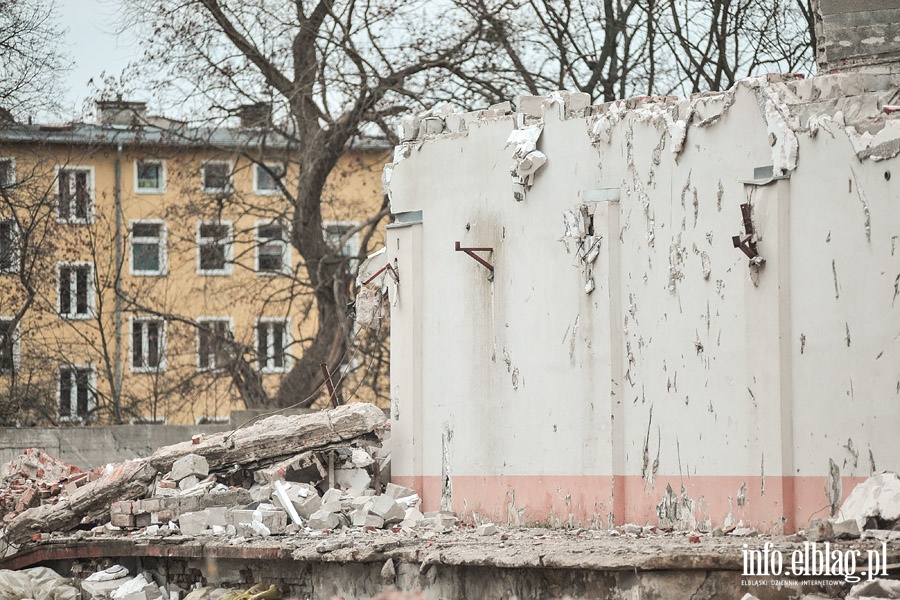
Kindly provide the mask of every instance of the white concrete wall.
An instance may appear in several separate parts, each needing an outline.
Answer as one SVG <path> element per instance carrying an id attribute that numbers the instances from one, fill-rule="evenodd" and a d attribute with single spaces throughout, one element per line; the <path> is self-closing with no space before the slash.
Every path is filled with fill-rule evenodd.
<path id="1" fill-rule="evenodd" d="M 895 306 L 900 268 L 900 119 L 882 114 L 880 104 L 900 87 L 900 79 L 839 75 L 804 81 L 777 78 L 746 80 L 730 91 L 687 100 L 641 99 L 584 109 L 581 96 L 519 99 L 520 114 L 498 110 L 443 118 L 442 134 L 410 134 L 386 174 L 394 214 L 422 211 L 421 223 L 391 227 L 387 246 L 401 279 L 392 309 L 393 475 L 422 489 L 427 508 L 442 507 L 506 522 L 605 525 L 633 521 L 682 527 L 708 527 L 740 520 L 769 531 L 802 527 L 813 514 L 821 516 L 872 469 L 898 468 L 900 437 L 891 433 L 900 415 L 900 306 Z M 511 131 L 541 121 L 544 129 L 536 148 L 548 158 L 522 203 L 513 199 Z M 595 290 L 586 293 L 584 270 L 562 216 L 582 204 L 590 207 L 601 250 L 591 265 Z M 752 267 L 730 238 L 743 232 L 740 204 L 750 202 L 764 266 Z M 458 241 L 465 247 L 490 247 L 494 274 L 453 246 Z M 754 179 L 754 168 L 769 165 L 783 177 Z"/>

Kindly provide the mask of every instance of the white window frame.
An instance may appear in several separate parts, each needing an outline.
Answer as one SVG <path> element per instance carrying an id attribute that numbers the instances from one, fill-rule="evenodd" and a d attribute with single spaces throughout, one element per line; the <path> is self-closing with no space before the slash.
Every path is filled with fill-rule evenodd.
<path id="1" fill-rule="evenodd" d="M 11 180 L 6 187 L 10 188 L 14 187 L 17 183 L 16 164 L 16 158 L 9 156 L 0 156 L 0 163 L 7 162 L 10 164 L 10 174 Z M 2 182 L 0 182 L 0 187 L 2 187 Z"/>
<path id="2" fill-rule="evenodd" d="M 264 166 L 273 171 L 279 171 L 283 168 L 283 164 L 266 162 L 262 163 L 253 162 L 253 186 L 254 194 L 268 196 L 280 195 L 282 192 L 281 188 L 276 185 L 276 188 L 272 189 L 260 189 L 259 184 L 259 170 Z M 284 174 L 280 176 L 283 178 Z"/>
<path id="3" fill-rule="evenodd" d="M 88 415 L 97 408 L 97 372 L 95 366 L 88 364 L 68 364 L 57 367 L 56 386 L 56 404 L 58 417 L 61 422 L 83 422 L 87 418 L 74 414 L 64 416 L 58 413 L 61 405 L 62 390 L 61 387 L 61 370 L 89 370 L 88 384 L 89 388 L 88 409 Z M 70 403 L 74 402 L 74 406 L 70 405 L 70 413 L 78 413 L 77 412 L 77 391 L 70 400 Z M 73 390 L 77 389 L 73 385 Z"/>
<path id="4" fill-rule="evenodd" d="M 201 176 L 200 186 L 203 193 L 210 194 L 216 194 L 229 193 L 233 191 L 233 187 L 234 165 L 232 160 L 204 160 L 201 165 L 201 169 L 200 178 Z M 205 172 L 206 166 L 212 164 L 223 164 L 227 166 L 227 178 L 226 187 L 222 188 L 207 188 L 205 184 Z"/>
<path id="5" fill-rule="evenodd" d="M 292 264 L 292 256 L 290 240 L 290 232 L 289 225 L 283 221 L 279 220 L 257 220 L 254 224 L 255 251 L 254 256 L 254 269 L 257 274 L 263 276 L 276 276 L 290 273 Z M 284 238 L 282 242 L 284 246 L 282 254 L 282 269 L 275 271 L 264 271 L 259 269 L 260 265 L 261 249 L 263 242 L 259 235 L 260 228 L 268 225 L 279 224 L 282 228 Z"/>
<path id="6" fill-rule="evenodd" d="M 355 247 L 356 252 L 352 255 L 346 255 L 342 253 L 339 255 L 348 258 L 348 268 L 351 273 L 356 273 L 359 263 L 357 256 L 360 250 L 360 233 L 358 230 L 350 239 Z M 346 227 L 349 229 L 357 228 L 361 223 L 354 221 L 350 221 L 333 220 L 329 221 L 323 221 L 322 230 L 326 243 L 330 243 L 327 227 L 335 226 Z"/>
<path id="7" fill-rule="evenodd" d="M 132 373 L 156 373 L 165 372 L 167 368 L 167 323 L 165 319 L 159 317 L 143 316 L 136 316 L 132 315 L 129 320 L 129 345 L 128 362 Z M 136 367 L 134 364 L 134 325 L 137 323 L 149 323 L 151 322 L 162 324 L 159 333 L 158 346 L 159 360 L 157 367 L 147 366 Z M 142 348 L 142 361 L 146 363 L 149 346 L 145 328 L 141 326 Z"/>
<path id="8" fill-rule="evenodd" d="M 129 268 L 131 275 L 136 276 L 164 276 L 168 274 L 167 249 L 167 224 L 165 220 L 159 219 L 133 219 L 129 221 L 129 239 L 130 243 Z M 159 246 L 160 270 L 156 271 L 134 270 L 134 244 L 136 240 L 139 243 L 148 243 L 157 238 L 151 238 L 145 237 L 135 238 L 134 233 L 134 224 L 145 224 L 160 225 L 160 232 L 158 242 Z"/>
<path id="9" fill-rule="evenodd" d="M 95 314 L 95 297 L 94 274 L 94 267 L 93 263 L 84 261 L 57 262 L 56 271 L 56 307 L 58 318 L 65 320 L 88 320 L 94 318 Z M 64 314 L 61 311 L 61 297 L 60 290 L 61 270 L 64 268 L 78 268 L 81 267 L 88 267 L 87 309 L 87 313 L 83 314 L 74 314 L 70 313 Z M 77 278 L 70 278 L 70 309 L 72 304 L 77 307 Z"/>
<path id="10" fill-rule="evenodd" d="M 21 322 L 17 323 L 12 333 L 13 337 L 12 352 L 12 370 L 8 370 L 0 367 L 0 374 L 7 374 L 19 371 L 20 361 L 20 334 Z M 0 319 L 0 323 L 15 322 L 15 317 L 2 316 Z"/>
<path id="11" fill-rule="evenodd" d="M 201 340 L 200 338 L 201 332 L 199 327 L 195 329 L 195 364 L 197 372 L 214 372 L 219 371 L 223 368 L 217 365 L 201 367 Z M 204 325 L 211 322 L 227 322 L 228 326 L 228 330 L 234 337 L 234 318 L 229 316 L 202 316 L 195 319 L 197 325 Z M 215 363 L 215 357 L 213 355 L 211 363 Z"/>
<path id="12" fill-rule="evenodd" d="M 20 255 L 19 242 L 19 233 L 18 224 L 14 218 L 0 218 L 0 223 L 9 223 L 11 226 L 11 239 L 14 249 L 11 258 L 11 262 L 10 266 L 5 268 L 0 265 L 0 274 L 13 274 L 18 272 Z"/>
<path id="13" fill-rule="evenodd" d="M 234 227 L 232 221 L 198 220 L 196 228 L 196 271 L 198 275 L 219 276 L 228 276 L 233 274 L 234 246 Z M 203 269 L 201 266 L 201 227 L 204 225 L 219 225 L 228 227 L 228 235 L 225 247 L 225 263 L 223 269 Z"/>
<path id="14" fill-rule="evenodd" d="M 289 371 L 293 362 L 293 357 L 290 352 L 290 348 L 293 342 L 290 318 L 275 317 L 257 317 L 254 323 L 254 354 L 256 354 L 254 361 L 256 368 L 262 373 L 285 373 Z M 271 327 L 267 328 L 267 358 L 265 367 L 260 368 L 260 358 L 258 354 L 259 348 L 259 326 L 264 324 L 267 325 L 276 323 L 284 324 L 283 353 L 284 351 L 284 365 L 281 367 L 269 366 L 272 361 L 271 346 Z"/>
<path id="15" fill-rule="evenodd" d="M 56 203 L 57 222 L 71 224 L 94 224 L 95 195 L 95 170 L 93 166 L 85 165 L 57 165 L 55 169 Z M 59 179 L 61 171 L 86 171 L 89 173 L 88 178 L 88 196 L 87 217 L 83 218 L 72 216 L 74 212 L 74 207 L 70 207 L 70 216 L 67 218 L 63 218 L 59 211 L 61 199 L 59 195 Z"/>
<path id="16" fill-rule="evenodd" d="M 136 194 L 162 194 L 166 192 L 167 175 L 166 168 L 166 161 L 163 159 L 134 159 L 134 166 L 133 188 Z M 155 188 L 139 188 L 139 163 L 157 164 L 160 165 L 160 185 Z"/>

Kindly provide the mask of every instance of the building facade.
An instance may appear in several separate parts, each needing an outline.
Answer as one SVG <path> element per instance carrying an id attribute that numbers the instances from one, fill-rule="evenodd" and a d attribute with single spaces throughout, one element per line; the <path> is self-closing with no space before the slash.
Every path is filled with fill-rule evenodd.
<path id="1" fill-rule="evenodd" d="M 255 127 L 204 130 L 144 117 L 142 104 L 109 103 L 101 107 L 101 124 L 54 127 L 10 125 L 0 129 L 0 339 L 0 381 L 4 382 L 2 419 L 7 423 L 98 423 L 140 421 L 179 423 L 222 420 L 234 408 L 243 408 L 241 387 L 259 384 L 271 394 L 302 350 L 310 329 L 311 299 L 299 255 L 291 246 L 290 176 L 303 166 L 291 159 L 290 144 Z M 380 170 L 386 156 L 383 144 L 360 144 L 347 150 L 329 181 L 323 201 L 324 232 L 352 267 L 359 250 L 358 221 L 377 212 L 381 203 Z"/>

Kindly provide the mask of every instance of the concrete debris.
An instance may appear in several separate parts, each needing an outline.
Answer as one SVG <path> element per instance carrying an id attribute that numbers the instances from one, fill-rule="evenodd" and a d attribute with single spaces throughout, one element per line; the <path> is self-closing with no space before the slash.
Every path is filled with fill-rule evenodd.
<path id="1" fill-rule="evenodd" d="M 90 481 L 99 477 L 99 471 L 85 472 L 74 466 L 59 460 L 36 448 L 26 450 L 10 462 L 0 466 L 0 511 L 10 520 L 14 514 L 56 499 L 60 496 L 68 496 L 73 494 L 82 486 Z"/>
<path id="2" fill-rule="evenodd" d="M 861 532 L 856 521 L 851 519 L 850 520 L 835 522 L 832 524 L 832 528 L 835 539 L 856 539 L 861 537 Z"/>
<path id="3" fill-rule="evenodd" d="M 77 588 L 71 585 L 71 580 L 62 576 L 47 567 L 36 567 L 20 571 L 0 570 L 0 598 L 6 599 L 59 600 L 77 600 L 79 596 Z"/>
<path id="4" fill-rule="evenodd" d="M 855 522 L 859 531 L 896 529 L 900 524 L 900 476 L 893 472 L 884 472 L 872 476 L 862 483 L 855 486 L 840 508 L 835 516 L 835 520 L 844 521 L 851 520 Z"/>
<path id="5" fill-rule="evenodd" d="M 511 171 L 513 183 L 513 195 L 516 201 L 523 201 L 527 192 L 532 186 L 534 182 L 534 176 L 538 169 L 546 163 L 547 157 L 541 152 L 537 150 L 537 143 L 543 129 L 543 125 L 534 125 L 513 130 L 509 135 L 505 147 L 514 147 L 513 158 L 513 165 Z"/>
<path id="6" fill-rule="evenodd" d="M 499 530 L 496 525 L 492 523 L 483 524 L 476 527 L 476 534 L 480 536 L 488 536 L 498 534 Z"/>
<path id="7" fill-rule="evenodd" d="M 879 579 L 871 581 L 861 582 L 851 588 L 846 597 L 849 600 L 886 599 L 896 599 L 900 598 L 900 581 Z"/>
<path id="8" fill-rule="evenodd" d="M 149 457 L 106 467 L 95 474 L 84 473 L 41 454 L 29 453 L 3 469 L 13 479 L 23 472 L 41 478 L 53 474 L 71 485 L 73 475 L 83 477 L 84 483 L 71 488 L 71 494 L 58 482 L 44 482 L 47 489 L 57 488 L 57 494 L 34 495 L 33 507 L 19 512 L 6 508 L 4 526 L 0 533 L 0 551 L 7 556 L 14 555 L 22 544 L 52 532 L 66 532 L 81 525 L 104 524 L 125 534 L 142 534 L 152 527 L 153 534 L 212 535 L 268 536 L 285 534 L 288 521 L 297 528 L 327 507 L 328 515 L 320 515 L 320 522 L 330 528 L 350 523 L 349 500 L 375 491 L 369 489 L 374 478 L 373 449 L 379 448 L 381 431 L 387 417 L 374 405 L 359 403 L 317 413 L 266 419 L 246 428 L 203 437 L 196 445 L 190 441 L 162 448 Z M 380 506 L 390 524 L 403 521 L 408 505 L 387 496 Z M 376 523 L 377 519 L 367 519 L 367 526 Z M 66 496 L 66 502 L 57 502 L 61 494 Z M 343 485 L 345 490 L 328 488 Z M 45 473 L 40 464 L 50 466 Z"/>
<path id="9" fill-rule="evenodd" d="M 832 541 L 835 539 L 835 535 L 832 524 L 830 521 L 823 519 L 816 519 L 811 522 L 806 533 L 806 537 L 809 541 L 818 542 Z"/>
<path id="10" fill-rule="evenodd" d="M 200 478 L 204 478 L 209 475 L 209 464 L 205 457 L 195 454 L 189 454 L 180 458 L 173 463 L 170 475 L 171 479 L 180 482 L 186 478 L 192 476 L 196 477 L 198 483 Z"/>

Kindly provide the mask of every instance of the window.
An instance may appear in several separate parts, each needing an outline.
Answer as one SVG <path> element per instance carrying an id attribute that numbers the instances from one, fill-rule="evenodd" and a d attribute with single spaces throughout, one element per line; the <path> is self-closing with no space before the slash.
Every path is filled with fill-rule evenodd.
<path id="1" fill-rule="evenodd" d="M 161 160 L 139 160 L 135 162 L 135 190 L 139 193 L 164 193 L 166 185 L 165 173 L 165 162 Z"/>
<path id="2" fill-rule="evenodd" d="M 283 176 L 284 170 L 282 166 L 275 164 L 265 163 L 267 164 L 254 164 L 254 193 L 261 195 L 271 195 L 280 193 L 281 189 L 279 185 L 279 181 Z"/>
<path id="3" fill-rule="evenodd" d="M 17 325 L 15 319 L 11 318 L 0 318 L 0 372 L 5 373 L 9 373 L 17 370 L 19 354 L 19 338 Z"/>
<path id="4" fill-rule="evenodd" d="M 58 169 L 58 213 L 59 221 L 65 222 L 86 223 L 92 221 L 93 201 L 93 167 L 67 167 Z"/>
<path id="5" fill-rule="evenodd" d="M 18 238 L 16 224 L 12 219 L 0 220 L 0 273 L 15 273 L 18 267 Z"/>
<path id="6" fill-rule="evenodd" d="M 15 186 L 16 181 L 15 166 L 15 158 L 3 157 L 0 160 L 0 190 L 6 190 Z"/>
<path id="7" fill-rule="evenodd" d="M 165 321 L 154 318 L 134 318 L 132 322 L 132 338 L 131 367 L 133 372 L 153 372 L 165 370 Z"/>
<path id="8" fill-rule="evenodd" d="M 233 249 L 232 226 L 230 222 L 223 222 L 201 221 L 198 225 L 198 273 L 211 275 L 232 274 L 232 250 Z"/>
<path id="9" fill-rule="evenodd" d="M 87 420 L 96 407 L 95 376 L 93 368 L 81 366 L 68 366 L 59 368 L 59 415 L 62 420 Z"/>
<path id="10" fill-rule="evenodd" d="M 230 191 L 231 185 L 231 164 L 227 161 L 209 161 L 203 164 L 202 171 L 202 184 L 203 192 L 208 193 L 221 193 Z"/>
<path id="11" fill-rule="evenodd" d="M 289 357 L 287 353 L 289 328 L 289 321 L 281 319 L 261 319 L 257 320 L 256 334 L 258 365 L 259 369 L 265 372 L 285 372 L 289 366 Z"/>
<path id="12" fill-rule="evenodd" d="M 58 312 L 61 317 L 74 319 L 79 318 L 83 319 L 92 317 L 93 301 L 93 288 L 92 265 L 83 263 L 59 263 L 58 268 Z"/>
<path id="13" fill-rule="evenodd" d="M 359 255 L 359 232 L 355 233 L 342 243 L 341 241 L 347 233 L 358 226 L 358 223 L 352 222 L 330 222 L 326 221 L 323 226 L 325 238 L 330 248 L 341 256 L 346 257 L 352 257 L 348 264 L 348 268 L 350 272 L 355 272 L 358 265 L 358 261 L 355 257 Z"/>
<path id="14" fill-rule="evenodd" d="M 132 251 L 131 264 L 131 270 L 133 275 L 164 275 L 166 271 L 166 232 L 165 221 L 142 221 L 132 220 L 130 224 L 131 247 Z"/>
<path id="15" fill-rule="evenodd" d="M 267 223 L 256 222 L 256 243 L 257 273 L 283 273 L 289 270 L 290 265 L 289 256 L 289 247 L 287 241 L 286 228 L 283 224 L 275 222 Z"/>
<path id="16" fill-rule="evenodd" d="M 229 354 L 229 347 L 228 343 L 232 338 L 232 324 L 230 318 L 201 318 L 197 320 L 198 326 L 197 348 L 198 358 L 197 366 L 199 370 L 213 370 L 220 369 L 226 366 Z"/>

